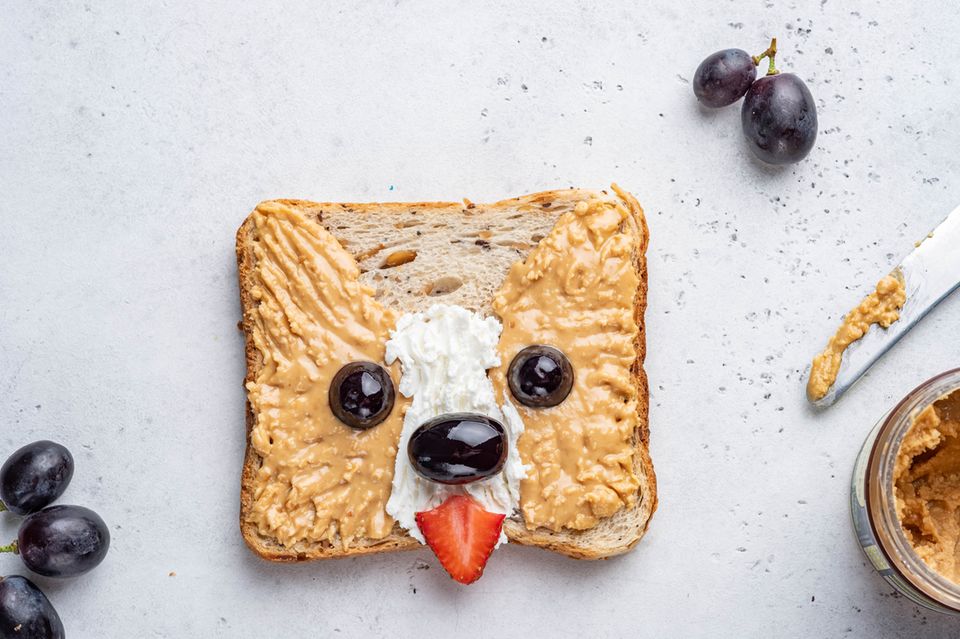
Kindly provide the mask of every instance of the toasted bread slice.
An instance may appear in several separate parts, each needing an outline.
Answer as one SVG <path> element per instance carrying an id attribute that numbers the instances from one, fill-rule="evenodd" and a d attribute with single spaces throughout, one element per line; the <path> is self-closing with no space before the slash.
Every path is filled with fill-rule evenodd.
<path id="1" fill-rule="evenodd" d="M 504 528 L 511 542 L 538 546 L 576 558 L 589 559 L 606 558 L 629 550 L 643 535 L 657 504 L 656 481 L 649 451 L 647 379 L 643 367 L 645 352 L 644 316 L 647 288 L 645 253 L 649 236 L 642 210 L 632 196 L 615 188 L 615 193 L 577 189 L 543 192 L 487 204 L 441 202 L 352 204 L 277 200 L 323 225 L 357 261 L 362 273 L 360 281 L 374 288 L 377 301 L 400 312 L 421 312 L 433 302 L 451 303 L 487 315 L 492 314 L 491 302 L 512 264 L 525 259 L 530 250 L 549 233 L 558 218 L 582 200 L 619 198 L 636 220 L 640 230 L 633 256 L 639 283 L 635 296 L 634 315 L 638 329 L 632 377 L 638 391 L 638 427 L 633 438 L 635 472 L 639 480 L 638 497 L 633 508 L 623 509 L 586 531 L 527 529 L 519 513 L 505 521 Z M 261 557 L 275 561 L 301 561 L 421 547 L 398 526 L 384 539 L 354 539 L 347 547 L 335 541 L 300 542 L 289 548 L 262 534 L 248 518 L 254 499 L 252 487 L 262 460 L 250 443 L 250 433 L 257 420 L 248 403 L 246 420 L 248 441 L 242 476 L 240 524 L 246 544 Z M 246 347 L 247 382 L 255 380 L 263 362 L 252 338 L 252 317 L 258 303 L 251 294 L 254 286 L 256 230 L 250 218 L 238 229 L 236 246 Z"/>

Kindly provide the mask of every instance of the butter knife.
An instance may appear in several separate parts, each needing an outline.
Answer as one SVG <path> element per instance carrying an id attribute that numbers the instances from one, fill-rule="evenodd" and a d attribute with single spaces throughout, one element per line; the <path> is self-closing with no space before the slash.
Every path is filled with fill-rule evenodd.
<path id="1" fill-rule="evenodd" d="M 899 319 L 886 329 L 875 325 L 859 340 L 850 345 L 843 354 L 841 366 L 835 382 L 824 397 L 811 403 L 817 407 L 830 406 L 863 375 L 866 371 L 942 300 L 960 285 L 960 206 L 958 206 L 930 233 L 915 246 L 914 250 L 892 271 L 902 276 L 906 292 L 906 300 L 901 310 Z"/>

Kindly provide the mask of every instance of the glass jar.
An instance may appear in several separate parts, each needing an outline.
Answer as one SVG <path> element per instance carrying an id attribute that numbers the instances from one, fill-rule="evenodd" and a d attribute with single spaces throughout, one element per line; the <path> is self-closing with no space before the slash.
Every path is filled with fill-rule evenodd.
<path id="1" fill-rule="evenodd" d="M 901 526 L 895 507 L 893 469 L 900 446 L 916 415 L 926 407 L 960 387 L 960 368 L 941 374 L 927 381 L 912 391 L 879 421 L 868 436 L 855 464 L 851 490 L 851 507 L 855 531 L 865 554 L 882 577 L 899 592 L 916 603 L 930 609 L 951 614 L 960 614 L 960 586 L 936 573 L 915 552 Z"/>

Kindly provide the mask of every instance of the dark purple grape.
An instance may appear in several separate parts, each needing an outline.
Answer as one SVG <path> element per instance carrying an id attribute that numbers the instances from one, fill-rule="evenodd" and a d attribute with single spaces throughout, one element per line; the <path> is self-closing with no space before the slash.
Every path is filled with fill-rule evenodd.
<path id="1" fill-rule="evenodd" d="M 350 427 L 358 429 L 368 429 L 382 422 L 390 413 L 394 405 L 395 396 L 393 383 L 388 372 L 382 367 L 371 362 L 352 362 L 341 368 L 334 377 L 330 385 L 328 397 L 331 410 L 338 419 Z"/>
<path id="2" fill-rule="evenodd" d="M 109 530 L 103 520 L 93 511 L 83 507 L 68 505 L 57 505 L 48 507 L 27 517 L 21 524 L 18 535 L 18 551 L 24 564 L 33 572 L 48 577 L 73 577 L 87 572 L 97 566 L 107 554 L 110 542 Z"/>
<path id="3" fill-rule="evenodd" d="M 445 484 L 463 484 L 479 480 L 497 473 L 503 468 L 507 454 L 507 444 L 503 426 L 498 422 L 487 416 L 469 413 L 453 413 L 439 416 L 421 425 L 412 435 L 408 444 L 408 457 L 415 471 L 426 479 Z"/>
<path id="4" fill-rule="evenodd" d="M 775 75 L 768 75 L 756 81 L 747 92 L 741 111 L 742 129 L 751 149 L 759 159 L 770 164 L 780 165 L 798 162 L 806 156 L 814 145 L 817 134 L 817 114 L 813 97 L 803 81 L 794 74 L 783 73 Z"/>
<path id="5" fill-rule="evenodd" d="M 0 499 L 8 510 L 19 515 L 26 515 L 37 511 L 51 503 L 61 496 L 71 481 L 74 470 L 74 460 L 68 449 L 58 443 L 42 440 L 25 445 L 10 456 L 0 469 Z"/>
<path id="6" fill-rule="evenodd" d="M 20 576 L 0 577 L 0 639 L 64 639 L 65 633 L 63 625 L 55 609 L 42 591 L 27 578 Z"/>
<path id="7" fill-rule="evenodd" d="M 564 354 L 556 348 L 543 345 L 535 345 L 524 348 L 513 359 L 508 370 L 507 378 L 512 394 L 522 404 L 533 407 L 549 407 L 558 405 L 566 398 L 573 386 L 574 377 L 571 364 Z"/>
<path id="8" fill-rule="evenodd" d="M 751 56 L 743 50 L 734 48 L 715 52 L 702 61 L 696 70 L 693 80 L 693 90 L 698 100 L 706 106 L 713 108 L 723 107 L 734 103 L 744 95 L 756 78 L 756 66 Z"/>

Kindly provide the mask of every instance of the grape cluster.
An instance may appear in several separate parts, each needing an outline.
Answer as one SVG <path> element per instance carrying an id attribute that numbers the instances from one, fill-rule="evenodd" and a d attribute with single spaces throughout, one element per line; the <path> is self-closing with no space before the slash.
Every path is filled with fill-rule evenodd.
<path id="1" fill-rule="evenodd" d="M 0 546 L 0 552 L 17 553 L 27 568 L 37 574 L 47 577 L 62 578 L 79 576 L 93 569 L 104 559 L 110 544 L 109 528 L 96 512 L 80 506 L 50 504 L 62 495 L 73 477 L 74 461 L 68 449 L 57 443 L 49 441 L 37 441 L 23 447 L 12 454 L 0 469 L 0 512 L 5 510 L 24 517 L 19 528 L 17 540 L 7 546 Z M 66 634 L 57 612 L 42 591 L 26 577 L 16 575 L 0 578 L 0 639 L 63 639 Z"/>
<path id="2" fill-rule="evenodd" d="M 726 49 L 708 56 L 697 68 L 693 81 L 693 90 L 700 103 L 712 109 L 727 106 L 744 97 L 741 111 L 741 125 L 750 149 L 761 161 L 776 165 L 795 163 L 803 159 L 813 147 L 817 133 L 817 114 L 813 97 L 803 81 L 795 74 L 778 72 L 775 67 L 776 41 L 774 37 L 769 48 L 758 56 L 752 56 L 740 49 Z M 756 67 L 764 57 L 770 62 L 766 76 L 756 80 Z"/>

